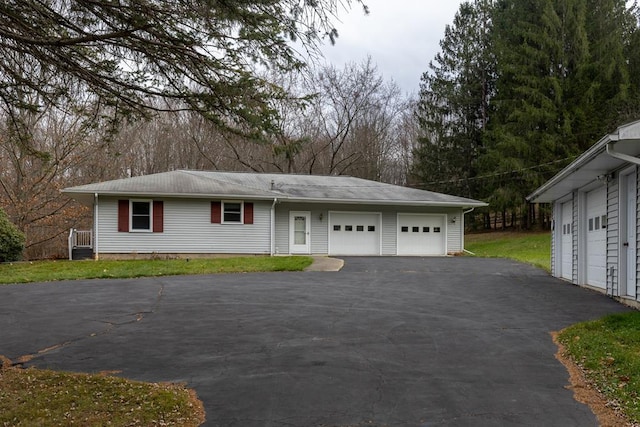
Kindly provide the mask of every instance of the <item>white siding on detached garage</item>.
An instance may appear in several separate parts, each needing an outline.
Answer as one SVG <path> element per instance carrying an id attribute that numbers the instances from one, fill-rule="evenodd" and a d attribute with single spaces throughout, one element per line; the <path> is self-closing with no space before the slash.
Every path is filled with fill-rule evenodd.
<path id="1" fill-rule="evenodd" d="M 138 232 L 118 232 L 118 198 L 98 198 L 97 232 L 99 253 L 110 254 L 154 253 L 181 254 L 221 254 L 225 253 L 242 254 L 270 254 L 270 215 L 271 203 L 258 201 L 254 202 L 254 224 L 211 224 L 211 199 L 162 199 L 164 203 L 164 228 L 162 233 Z"/>

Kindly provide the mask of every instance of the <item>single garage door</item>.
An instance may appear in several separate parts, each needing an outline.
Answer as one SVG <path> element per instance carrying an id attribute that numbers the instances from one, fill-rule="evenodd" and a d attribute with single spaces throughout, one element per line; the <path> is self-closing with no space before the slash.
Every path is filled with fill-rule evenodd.
<path id="1" fill-rule="evenodd" d="M 356 213 L 348 212 L 329 212 L 329 255 L 380 255 L 381 239 L 381 217 L 380 213 L 360 212 Z"/>
<path id="2" fill-rule="evenodd" d="M 561 254 L 561 277 L 570 280 L 572 279 L 573 267 L 573 235 L 572 226 L 573 210 L 572 206 L 573 202 L 569 201 L 561 205 L 562 213 L 562 223 Z"/>
<path id="3" fill-rule="evenodd" d="M 445 215 L 423 214 L 398 214 L 398 228 L 397 251 L 398 255 L 446 255 L 446 238 Z"/>
<path id="4" fill-rule="evenodd" d="M 587 278 L 586 283 L 590 285 L 602 288 L 606 288 L 606 228 L 607 224 L 606 207 L 606 195 L 605 188 L 603 187 L 587 193 L 587 219 L 586 223 L 587 245 L 586 251 L 587 259 Z"/>

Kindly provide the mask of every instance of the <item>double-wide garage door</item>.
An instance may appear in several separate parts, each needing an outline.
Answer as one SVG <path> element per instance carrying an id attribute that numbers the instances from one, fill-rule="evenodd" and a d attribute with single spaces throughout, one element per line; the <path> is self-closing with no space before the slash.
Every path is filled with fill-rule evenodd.
<path id="1" fill-rule="evenodd" d="M 380 213 L 360 212 L 329 212 L 329 255 L 380 255 L 382 251 L 382 222 Z M 397 255 L 446 255 L 446 238 L 445 215 L 419 214 L 397 214 Z"/>

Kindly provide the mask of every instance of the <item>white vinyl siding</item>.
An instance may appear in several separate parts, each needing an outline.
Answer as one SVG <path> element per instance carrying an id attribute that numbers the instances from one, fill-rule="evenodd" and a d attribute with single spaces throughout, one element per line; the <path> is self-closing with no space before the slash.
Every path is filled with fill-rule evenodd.
<path id="1" fill-rule="evenodd" d="M 573 218 L 572 222 L 573 226 L 573 234 L 572 251 L 573 261 L 572 259 L 573 266 L 572 283 L 577 284 L 578 282 L 578 276 L 579 268 L 578 259 L 579 254 L 578 249 L 578 244 L 580 233 L 577 231 L 580 225 L 578 220 L 579 216 L 579 210 L 580 202 L 578 194 L 580 194 L 576 191 L 572 194 L 573 203 L 572 210 L 573 214 Z"/>
<path id="2" fill-rule="evenodd" d="M 635 260 L 636 268 L 636 290 L 634 299 L 639 301 L 640 292 L 640 288 L 638 284 L 640 276 L 640 263 L 638 262 L 640 258 L 639 253 L 640 255 L 640 238 L 639 240 L 640 234 L 640 168 L 636 168 L 636 235 L 636 256 Z"/>
<path id="3" fill-rule="evenodd" d="M 560 244 L 556 245 L 556 242 L 560 240 L 559 234 L 561 234 L 560 225 L 559 214 L 560 216 L 559 202 L 555 201 L 552 205 L 552 217 L 553 225 L 551 237 L 551 258 L 550 260 L 551 272 L 554 277 L 558 277 L 559 275 L 558 263 L 557 256 L 558 258 L 557 248 Z"/>
<path id="4" fill-rule="evenodd" d="M 396 255 L 397 241 L 397 214 L 392 211 L 382 211 L 382 231 L 381 240 L 382 238 L 381 249 L 382 255 Z"/>
<path id="5" fill-rule="evenodd" d="M 254 202 L 254 224 L 211 224 L 211 199 L 164 199 L 164 233 L 132 233 L 118 232 L 118 198 L 100 198 L 98 207 L 99 211 L 98 219 L 99 253 L 117 253 L 130 254 L 134 253 L 207 254 L 227 253 L 240 254 L 270 254 L 270 214 L 271 202 Z"/>
<path id="6" fill-rule="evenodd" d="M 619 178 L 616 173 L 616 177 L 607 185 L 607 208 L 606 213 L 607 217 L 606 234 L 606 258 L 607 262 L 606 267 L 606 291 L 608 295 L 620 296 L 619 269 L 619 233 L 620 229 L 619 224 Z"/>

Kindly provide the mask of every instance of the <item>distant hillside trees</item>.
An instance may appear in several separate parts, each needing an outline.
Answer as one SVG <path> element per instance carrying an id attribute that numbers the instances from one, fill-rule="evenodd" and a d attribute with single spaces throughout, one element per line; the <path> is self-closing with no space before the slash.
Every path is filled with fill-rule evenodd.
<path id="1" fill-rule="evenodd" d="M 292 75 L 262 77 L 274 81 L 292 95 L 273 104 L 278 110 L 272 133 L 259 141 L 221 128 L 195 111 L 175 111 L 158 113 L 146 120 L 124 120 L 115 130 L 98 119 L 93 123 L 86 119 L 92 114 L 98 116 L 103 111 L 88 99 L 79 111 L 73 106 L 80 106 L 81 92 L 73 103 L 48 104 L 37 99 L 25 98 L 25 104 L 44 105 L 38 110 L 8 108 L 0 109 L 0 208 L 4 208 L 11 220 L 26 236 L 25 256 L 30 259 L 65 256 L 66 238 L 71 227 L 86 229 L 91 228 L 91 210 L 62 195 L 59 190 L 69 186 L 178 169 L 218 170 L 349 175 L 398 184 L 406 183 L 417 127 L 414 119 L 412 100 L 402 93 L 394 82 L 384 79 L 370 59 L 340 68 L 326 66 L 311 70 L 305 79 Z"/>
<path id="2" fill-rule="evenodd" d="M 628 9 L 624 0 L 477 0 L 463 3 L 441 42 L 441 50 L 423 76 L 419 104 L 421 135 L 414 166 L 415 179 L 427 186 L 490 201 L 490 210 L 504 219 L 513 218 L 526 228 L 535 219 L 524 197 L 557 172 L 602 135 L 623 122 L 640 118 L 638 83 L 638 58 L 640 35 L 635 4 Z"/>

